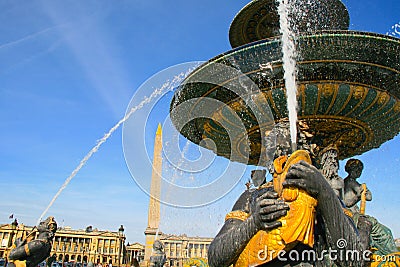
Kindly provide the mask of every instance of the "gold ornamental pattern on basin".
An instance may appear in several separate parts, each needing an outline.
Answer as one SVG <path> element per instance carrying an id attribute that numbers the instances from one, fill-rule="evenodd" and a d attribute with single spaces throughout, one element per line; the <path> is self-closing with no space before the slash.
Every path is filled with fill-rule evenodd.
<path id="1" fill-rule="evenodd" d="M 314 136 L 315 143 L 322 149 L 333 145 L 338 147 L 340 160 L 359 155 L 376 148 L 397 135 L 400 131 L 400 39 L 372 33 L 345 31 L 326 31 L 316 34 L 299 36 L 296 49 L 299 53 L 298 64 L 298 117 L 308 125 Z M 181 133 L 191 141 L 214 151 L 217 155 L 246 164 L 264 166 L 269 162 L 266 157 L 263 133 L 270 129 L 268 125 L 288 120 L 286 90 L 284 86 L 280 38 L 273 38 L 246 45 L 220 55 L 201 66 L 192 73 L 178 89 L 171 104 L 171 110 L 188 100 L 195 101 L 177 116 L 171 118 L 174 124 L 178 125 L 183 122 L 188 122 L 185 126 L 179 128 Z M 212 99 L 224 104 L 225 108 L 213 111 L 205 108 L 204 99 Z M 235 69 L 239 74 L 220 78 L 223 74 L 218 64 Z M 193 110 L 206 109 L 210 117 L 194 117 Z M 243 77 L 248 77 L 256 86 L 242 86 Z M 203 77 L 219 77 L 217 84 L 204 81 Z M 240 132 L 239 125 L 234 118 L 240 118 L 245 130 Z M 239 130 L 230 135 L 225 130 L 226 126 Z M 203 139 L 211 139 L 217 146 L 206 146 L 212 142 L 202 142 Z M 253 100 L 253 90 L 259 95 Z M 236 85 L 235 92 L 231 90 L 232 85 Z M 252 107 L 246 100 L 252 99 Z M 260 117 L 268 118 L 260 121 Z"/>
<path id="2" fill-rule="evenodd" d="M 295 164 L 303 160 L 311 165 L 311 159 L 307 151 L 302 150 L 298 150 L 288 158 L 284 156 L 277 158 L 274 162 L 274 166 L 275 170 L 273 184 L 274 189 L 285 202 L 289 205 L 290 209 L 287 215 L 278 220 L 282 222 L 281 227 L 268 231 L 261 230 L 254 236 L 250 240 L 234 265 L 236 267 L 258 266 L 276 258 L 280 251 L 284 250 L 288 251 L 300 242 L 311 247 L 314 245 L 314 232 L 315 208 L 317 205 L 317 201 L 303 190 L 291 187 L 287 188 L 282 188 L 282 184 L 291 165 Z M 245 218 L 244 215 L 235 213 L 237 219 Z"/>
<path id="3" fill-rule="evenodd" d="M 235 48 L 253 42 L 279 35 L 279 16 L 277 10 L 278 5 L 277 1 L 271 0 L 253 0 L 248 4 L 237 14 L 232 23 L 230 28 L 229 35 L 231 46 Z M 329 29 L 347 30 L 349 26 L 349 15 L 347 10 L 341 1 L 335 0 L 318 0 L 318 6 L 309 1 L 304 1 L 300 4 L 295 0 L 293 4 L 297 6 L 294 12 L 290 14 L 293 24 L 296 25 L 298 32 L 313 32 L 318 30 Z M 302 16 L 302 14 L 307 13 L 307 16 Z M 314 12 L 307 12 L 312 9 Z"/>

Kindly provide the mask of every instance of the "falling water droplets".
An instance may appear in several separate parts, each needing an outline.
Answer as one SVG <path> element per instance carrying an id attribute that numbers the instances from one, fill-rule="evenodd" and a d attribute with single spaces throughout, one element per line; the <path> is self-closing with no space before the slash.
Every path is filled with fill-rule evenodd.
<path id="1" fill-rule="evenodd" d="M 168 90 L 173 90 L 177 85 L 181 83 L 186 76 L 193 70 L 191 69 L 186 72 L 183 72 L 173 78 L 172 81 L 167 81 L 160 87 L 156 89 L 152 92 L 150 96 L 144 98 L 138 105 L 131 108 L 122 119 L 109 130 L 97 143 L 84 157 L 79 164 L 65 181 L 61 187 L 50 202 L 47 207 L 38 219 L 37 224 L 38 224 L 51 207 L 62 192 L 68 185 L 71 181 L 86 164 L 91 157 L 98 151 L 102 144 L 106 142 L 117 129 L 126 121 L 130 118 L 132 114 L 141 109 L 148 104 L 154 99 Z"/>
<path id="2" fill-rule="evenodd" d="M 390 30 L 385 34 L 391 36 L 392 36 L 400 38 L 400 22 L 392 26 Z"/>

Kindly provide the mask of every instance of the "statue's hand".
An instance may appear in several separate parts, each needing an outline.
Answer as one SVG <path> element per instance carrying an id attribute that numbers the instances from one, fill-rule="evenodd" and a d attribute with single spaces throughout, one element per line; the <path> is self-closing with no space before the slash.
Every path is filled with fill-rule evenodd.
<path id="1" fill-rule="evenodd" d="M 362 193 L 363 193 L 363 189 L 361 185 L 359 186 L 354 188 L 355 194 L 356 192 L 357 197 L 361 197 Z"/>
<path id="2" fill-rule="evenodd" d="M 286 176 L 286 180 L 283 184 L 284 187 L 293 186 L 304 190 L 313 197 L 317 198 L 322 195 L 324 195 L 323 192 L 331 191 L 333 192 L 328 183 L 319 170 L 315 167 L 301 160 L 300 162 L 291 166 Z"/>
<path id="3" fill-rule="evenodd" d="M 267 191 L 262 195 L 256 198 L 254 202 L 251 206 L 251 213 L 254 219 L 256 226 L 258 230 L 270 230 L 282 226 L 281 222 L 278 221 L 278 219 L 286 215 L 289 209 L 289 205 L 285 204 L 283 200 L 278 200 L 278 193 L 271 191 Z"/>

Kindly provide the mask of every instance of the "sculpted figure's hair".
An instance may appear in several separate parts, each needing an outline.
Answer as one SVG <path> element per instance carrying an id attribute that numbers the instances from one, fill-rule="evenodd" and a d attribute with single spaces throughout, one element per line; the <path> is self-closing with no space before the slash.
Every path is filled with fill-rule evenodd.
<path id="1" fill-rule="evenodd" d="M 345 167 L 345 171 L 349 173 L 353 170 L 359 170 L 359 171 L 363 170 L 363 164 L 360 160 L 356 159 L 351 159 L 347 161 Z"/>

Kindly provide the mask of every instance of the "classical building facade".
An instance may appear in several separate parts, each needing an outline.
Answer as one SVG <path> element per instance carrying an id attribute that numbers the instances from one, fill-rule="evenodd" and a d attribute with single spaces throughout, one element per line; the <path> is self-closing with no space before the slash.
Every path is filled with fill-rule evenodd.
<path id="1" fill-rule="evenodd" d="M 135 266 L 135 264 L 140 264 L 144 259 L 145 249 L 145 245 L 138 243 L 130 244 L 128 243 L 126 247 L 126 262 L 127 262 L 129 266 Z"/>
<path id="2" fill-rule="evenodd" d="M 207 259 L 208 248 L 213 238 L 191 237 L 184 235 L 170 235 L 159 232 L 160 210 L 160 204 L 159 199 L 161 191 L 162 151 L 162 130 L 159 124 L 155 137 L 153 164 L 153 171 L 151 181 L 151 190 L 148 213 L 148 223 L 145 232 L 145 244 L 136 243 L 125 245 L 125 240 L 124 229 L 122 225 L 117 231 L 103 231 L 89 227 L 84 230 L 75 230 L 68 227 L 62 227 L 57 230 L 53 244 L 51 255 L 54 255 L 56 261 L 89 263 L 87 262 L 100 263 L 112 263 L 113 266 L 149 266 L 149 260 L 152 254 L 152 246 L 156 238 L 164 244 L 167 261 L 164 267 L 183 267 L 186 261 L 192 258 L 198 258 Z M 32 227 L 21 224 L 12 223 L 8 224 L 0 225 L 0 258 L 5 258 L 16 238 L 20 238 L 24 239 L 32 231 Z"/>
<path id="3" fill-rule="evenodd" d="M 159 239 L 164 245 L 166 255 L 167 259 L 167 266 L 174 267 L 180 267 L 184 266 L 184 263 L 191 258 L 200 258 L 207 259 L 208 248 L 213 238 L 191 237 L 184 235 L 172 235 L 160 234 Z"/>
<path id="4" fill-rule="evenodd" d="M 32 227 L 26 227 L 26 226 L 22 224 L 18 225 L 15 220 L 14 223 L 8 224 L 4 224 L 0 225 L 0 258 L 6 258 L 7 255 L 16 238 L 22 237 L 22 238 L 26 237 L 26 234 L 30 232 L 32 229 Z"/>
<path id="5" fill-rule="evenodd" d="M 112 263 L 113 267 L 127 264 L 126 257 L 125 238 L 123 225 L 117 231 L 103 231 L 89 227 L 85 230 L 74 230 L 69 227 L 59 228 L 56 233 L 53 243 L 51 255 L 55 256 L 55 261 L 74 262 Z M 16 238 L 20 238 L 24 239 L 32 231 L 33 227 L 27 226 L 21 224 L 17 225 L 13 224 L 5 224 L 0 226 L 0 257 L 5 258 L 10 250 Z"/>

